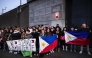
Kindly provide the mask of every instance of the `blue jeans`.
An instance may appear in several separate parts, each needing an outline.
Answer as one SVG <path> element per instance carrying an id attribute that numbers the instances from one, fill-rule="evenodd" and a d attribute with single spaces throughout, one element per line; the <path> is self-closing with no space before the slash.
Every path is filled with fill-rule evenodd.
<path id="1" fill-rule="evenodd" d="M 70 46 L 70 50 L 72 50 L 72 49 L 76 50 L 76 45 L 71 44 Z"/>

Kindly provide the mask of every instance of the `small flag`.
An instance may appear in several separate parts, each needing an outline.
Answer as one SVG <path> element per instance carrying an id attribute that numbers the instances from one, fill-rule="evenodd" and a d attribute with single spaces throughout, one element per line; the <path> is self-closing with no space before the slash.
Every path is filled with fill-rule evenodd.
<path id="1" fill-rule="evenodd" d="M 15 41 L 15 44 L 17 44 L 17 41 Z"/>
<path id="2" fill-rule="evenodd" d="M 34 40 L 32 40 L 32 43 L 34 43 Z"/>

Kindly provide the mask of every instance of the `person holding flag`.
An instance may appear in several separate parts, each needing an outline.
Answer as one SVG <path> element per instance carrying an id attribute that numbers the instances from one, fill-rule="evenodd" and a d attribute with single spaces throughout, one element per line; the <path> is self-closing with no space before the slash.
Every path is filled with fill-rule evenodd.
<path id="1" fill-rule="evenodd" d="M 40 37 L 42 37 L 46 36 L 46 33 L 44 29 L 42 29 L 40 35 Z M 39 57 L 44 57 L 44 54 L 46 53 L 40 53 Z"/>
<path id="2" fill-rule="evenodd" d="M 67 29 L 68 28 L 64 27 L 61 35 L 61 39 L 63 50 L 64 52 L 64 50 L 68 51 L 67 47 L 68 49 L 68 46 L 65 41 L 65 31 L 67 31 Z"/>
<path id="3" fill-rule="evenodd" d="M 39 46 L 40 50 L 39 48 L 39 53 L 45 55 L 43 54 L 49 55 L 51 50 L 53 50 L 57 47 L 58 43 L 57 35 L 56 34 L 52 35 L 52 34 L 49 28 L 48 27 L 46 34 L 44 29 L 43 31 L 42 29 L 42 32 L 39 37 L 39 44 L 40 48 Z"/>
<path id="4" fill-rule="evenodd" d="M 86 31 L 91 33 L 91 32 L 85 23 L 83 23 L 81 29 L 78 30 L 81 31 Z M 85 46 L 87 46 L 87 51 L 90 56 L 91 54 L 89 48 L 89 44 Z M 80 46 L 80 52 L 78 53 L 82 54 L 83 50 L 83 46 Z"/>
<path id="5" fill-rule="evenodd" d="M 71 53 L 74 48 L 74 52 L 76 52 L 76 45 L 74 44 L 70 44 L 70 49 Z M 73 32 L 71 31 L 75 31 L 74 27 L 69 28 L 72 29 L 69 31 Z"/>
<path id="6" fill-rule="evenodd" d="M 58 27 L 56 27 L 56 32 L 58 40 L 58 42 L 57 51 L 60 52 L 61 40 L 60 39 L 61 33 L 62 33 L 60 28 Z"/>
<path id="7" fill-rule="evenodd" d="M 51 33 L 51 29 L 49 27 L 46 32 L 46 36 L 49 37 L 47 36 L 52 36 L 54 34 Z M 47 53 L 46 55 L 50 55 L 50 51 L 48 52 Z M 50 39 L 51 39 L 51 38 L 50 37 Z"/>

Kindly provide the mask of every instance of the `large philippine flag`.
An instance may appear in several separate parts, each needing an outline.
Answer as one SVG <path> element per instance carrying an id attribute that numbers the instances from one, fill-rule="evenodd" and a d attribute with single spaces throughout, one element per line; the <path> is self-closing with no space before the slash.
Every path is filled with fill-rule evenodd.
<path id="1" fill-rule="evenodd" d="M 66 44 L 71 44 L 80 45 L 84 46 L 89 45 L 89 37 L 88 39 L 90 32 L 78 31 L 65 31 L 65 40 Z"/>
<path id="2" fill-rule="evenodd" d="M 40 36 L 39 38 L 40 48 L 39 53 L 45 53 L 50 51 L 51 50 L 56 48 L 57 46 L 57 35 L 52 35 L 54 36 Z"/>

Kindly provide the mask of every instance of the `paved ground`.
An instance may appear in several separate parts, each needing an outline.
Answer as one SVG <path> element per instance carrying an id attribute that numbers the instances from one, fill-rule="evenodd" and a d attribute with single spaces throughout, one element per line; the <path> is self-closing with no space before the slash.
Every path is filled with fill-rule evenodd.
<path id="1" fill-rule="evenodd" d="M 77 52 L 64 51 L 61 50 L 60 52 L 56 52 L 47 56 L 48 55 L 44 55 L 44 57 L 42 58 L 92 58 L 92 55 L 88 55 L 85 49 L 83 54 L 79 54 L 79 53 L 78 49 Z M 4 51 L 0 50 L 0 58 L 31 58 L 29 57 L 24 57 L 20 54 L 15 55 L 12 53 L 8 53 L 8 51 Z M 31 57 L 34 58 L 39 58 L 35 56 L 36 57 Z M 92 49 L 90 49 L 91 51 L 92 54 Z"/>

